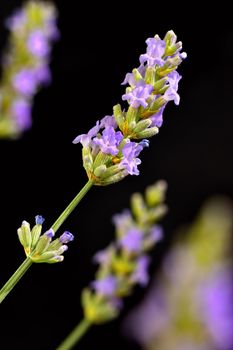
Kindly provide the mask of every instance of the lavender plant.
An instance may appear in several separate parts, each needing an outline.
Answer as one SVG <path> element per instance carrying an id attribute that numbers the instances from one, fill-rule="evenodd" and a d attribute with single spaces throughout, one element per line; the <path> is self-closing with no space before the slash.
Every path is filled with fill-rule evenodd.
<path id="1" fill-rule="evenodd" d="M 140 56 L 140 66 L 126 75 L 123 84 L 129 84 L 122 99 L 128 101 L 128 109 L 123 111 L 119 104 L 113 107 L 113 115 L 104 117 L 101 121 L 97 121 L 96 125 L 86 134 L 81 134 L 75 138 L 74 143 L 81 143 L 83 147 L 83 164 L 88 176 L 88 180 L 86 184 L 66 208 L 48 231 L 40 237 L 38 233 L 38 240 L 34 238 L 34 230 L 30 231 L 28 224 L 23 223 L 19 237 L 25 249 L 27 258 L 7 282 L 0 291 L 0 303 L 5 298 L 24 274 L 33 262 L 57 262 L 62 260 L 60 256 L 65 248 L 57 245 L 57 241 L 51 243 L 52 237 L 93 185 L 103 186 L 111 184 L 121 180 L 128 175 L 139 175 L 138 165 L 142 162 L 138 157 L 143 148 L 148 147 L 150 142 L 146 139 L 158 133 L 163 121 L 163 112 L 167 103 L 172 100 L 179 105 L 178 84 L 181 77 L 176 70 L 186 55 L 182 50 L 182 42 L 177 42 L 177 38 L 173 31 L 168 31 L 163 40 L 157 35 L 146 40 L 147 46 L 146 53 Z M 14 80 L 17 87 L 31 87 L 31 80 L 25 79 L 23 73 L 23 79 Z M 42 251 L 40 247 L 41 241 L 45 242 Z M 16 24 L 20 17 L 17 16 Z M 146 264 L 145 260 L 140 263 Z"/>
<path id="2" fill-rule="evenodd" d="M 91 325 L 100 324 L 110 321 L 118 316 L 123 306 L 123 298 L 130 295 L 137 284 L 142 286 L 146 286 L 149 280 L 148 267 L 150 259 L 147 253 L 163 238 L 163 230 L 157 223 L 164 215 L 167 209 L 164 204 L 166 185 L 165 181 L 160 181 L 153 185 L 147 187 L 144 198 L 140 193 L 135 193 L 131 198 L 131 210 L 126 210 L 122 213 L 114 216 L 113 221 L 116 231 L 116 238 L 108 247 L 94 255 L 94 262 L 99 264 L 95 280 L 91 283 L 89 287 L 84 289 L 82 293 L 82 304 L 84 312 L 84 318 L 56 350 L 69 350 L 76 344 Z"/>
<path id="3" fill-rule="evenodd" d="M 57 12 L 55 7 L 51 2 L 29 1 L 25 3 L 22 9 L 17 10 L 6 22 L 6 27 L 10 30 L 9 46 L 3 60 L 3 72 L 0 90 L 0 138 L 17 138 L 26 130 L 31 127 L 32 122 L 31 113 L 34 97 L 39 88 L 51 82 L 51 73 L 49 67 L 51 48 L 52 43 L 59 38 L 59 32 L 56 24 Z"/>
<path id="4" fill-rule="evenodd" d="M 162 270 L 152 284 L 141 304 L 129 314 L 125 322 L 125 333 L 139 343 L 143 349 L 150 350 L 159 349 L 163 350 L 190 349 L 196 350 L 202 349 L 231 350 L 233 346 L 233 314 L 232 305 L 233 291 L 232 260 L 230 254 L 230 250 L 232 238 L 232 207 L 226 199 L 218 198 L 213 198 L 205 204 L 194 223 L 181 231 L 180 235 L 164 260 Z"/>

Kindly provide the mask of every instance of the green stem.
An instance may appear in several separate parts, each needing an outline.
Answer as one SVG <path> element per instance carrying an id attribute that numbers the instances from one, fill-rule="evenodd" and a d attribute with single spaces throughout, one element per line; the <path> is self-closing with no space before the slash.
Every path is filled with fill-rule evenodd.
<path id="1" fill-rule="evenodd" d="M 85 319 L 83 319 L 73 330 L 67 337 L 59 346 L 56 350 L 69 350 L 73 348 L 87 331 L 88 331 L 92 324 L 91 323 L 91 322 Z"/>
<path id="2" fill-rule="evenodd" d="M 77 205 L 90 189 L 92 187 L 93 183 L 90 179 L 86 184 L 72 201 L 66 208 L 58 218 L 52 226 L 51 228 L 56 232 L 62 224 L 72 212 L 75 208 Z"/>
<path id="3" fill-rule="evenodd" d="M 18 282 L 23 276 L 30 267 L 32 264 L 31 258 L 27 257 L 15 272 L 6 283 L 2 288 L 0 291 L 0 304 L 11 291 Z"/>
<path id="4" fill-rule="evenodd" d="M 11 291 L 23 276 L 32 264 L 33 263 L 30 258 L 31 257 L 27 257 L 15 272 L 5 284 L 0 291 L 0 304 Z M 59 217 L 55 222 L 51 228 L 56 232 L 62 224 L 68 217 L 75 208 L 77 205 L 93 185 L 93 182 L 89 180 L 86 184 L 72 201 L 62 213 Z"/>

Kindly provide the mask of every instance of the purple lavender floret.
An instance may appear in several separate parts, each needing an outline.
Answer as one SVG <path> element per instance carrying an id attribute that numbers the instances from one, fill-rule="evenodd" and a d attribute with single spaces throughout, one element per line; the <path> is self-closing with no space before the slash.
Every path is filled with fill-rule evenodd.
<path id="1" fill-rule="evenodd" d="M 31 104 L 27 101 L 23 99 L 18 99 L 14 101 L 11 107 L 11 113 L 16 122 L 17 126 L 19 130 L 25 130 L 30 128 L 32 123 L 31 116 Z"/>
<path id="2" fill-rule="evenodd" d="M 16 10 L 11 17 L 8 18 L 5 22 L 5 24 L 6 28 L 12 31 L 16 31 L 21 29 L 24 24 L 25 24 L 27 19 L 25 14 L 23 10 L 19 9 L 21 10 Z"/>
<path id="3" fill-rule="evenodd" d="M 55 235 L 54 231 L 52 228 L 48 230 L 43 234 L 50 238 L 53 238 Z"/>
<path id="4" fill-rule="evenodd" d="M 131 278 L 131 280 L 132 282 L 140 284 L 141 286 L 145 286 L 147 285 L 149 280 L 148 267 L 150 260 L 150 258 L 146 255 L 144 255 L 138 258 L 137 263 L 135 270 L 132 275 Z"/>
<path id="5" fill-rule="evenodd" d="M 137 167 L 140 163 L 141 165 L 141 160 L 138 158 L 136 157 L 139 155 L 143 148 L 143 146 L 134 142 L 129 141 L 129 142 L 126 143 L 123 148 L 122 151 L 124 157 L 121 162 L 120 165 L 125 168 L 130 175 L 139 175 L 139 171 Z"/>
<path id="6" fill-rule="evenodd" d="M 50 51 L 50 48 L 47 37 L 46 36 L 42 30 L 36 30 L 31 33 L 30 34 L 27 41 L 27 46 L 29 51 L 35 56 L 39 58 L 43 58 L 49 55 Z"/>
<path id="7" fill-rule="evenodd" d="M 13 77 L 13 85 L 16 90 L 23 95 L 30 96 L 34 94 L 36 90 L 37 85 L 37 81 L 34 70 L 32 69 L 24 69 L 19 72 Z"/>
<path id="8" fill-rule="evenodd" d="M 164 96 L 168 101 L 173 100 L 176 105 L 179 105 L 180 99 L 180 97 L 178 93 L 177 94 L 178 88 L 178 84 L 181 78 L 182 78 L 180 74 L 176 71 L 174 71 L 168 74 L 168 78 L 169 86 L 164 95 Z"/>
<path id="9" fill-rule="evenodd" d="M 35 76 L 36 79 L 38 84 L 48 85 L 50 84 L 52 80 L 50 68 L 47 65 L 43 64 L 35 68 L 34 72 Z"/>
<path id="10" fill-rule="evenodd" d="M 36 225 L 42 225 L 45 220 L 41 215 L 37 215 L 35 218 Z"/>
<path id="11" fill-rule="evenodd" d="M 131 228 L 130 228 L 126 234 L 120 239 L 119 243 L 122 248 L 131 253 L 136 253 L 140 252 L 142 248 L 143 238 L 143 232 L 135 227 Z"/>
<path id="12" fill-rule="evenodd" d="M 225 270 L 221 269 L 211 277 L 209 281 L 206 282 L 204 288 L 200 290 L 200 299 L 202 299 L 202 305 L 205 311 L 203 315 L 208 328 L 212 336 L 215 341 L 218 348 L 222 350 L 231 350 L 233 347 L 233 311 L 232 307 L 233 293 L 233 281 L 232 270 L 225 268 Z"/>
<path id="13" fill-rule="evenodd" d="M 63 244 L 69 243 L 70 242 L 74 240 L 74 238 L 73 234 L 68 231 L 66 231 L 59 237 L 59 241 Z"/>
<path id="14" fill-rule="evenodd" d="M 106 116 L 105 117 L 101 119 L 100 124 L 100 126 L 101 128 L 112 127 L 115 129 L 117 128 L 117 124 L 114 116 L 113 115 L 111 116 L 108 115 Z"/>
<path id="15" fill-rule="evenodd" d="M 142 80 L 138 82 L 135 88 L 131 91 L 127 93 L 122 96 L 122 100 L 129 100 L 130 105 L 134 108 L 138 108 L 140 105 L 146 108 L 148 104 L 147 101 L 146 101 L 151 94 L 153 90 L 153 86 L 149 84 L 147 84 Z"/>
<path id="16" fill-rule="evenodd" d="M 164 61 L 162 57 L 163 56 L 165 51 L 166 45 L 165 41 L 162 40 L 158 37 L 154 37 L 156 38 L 148 38 L 146 41 L 147 45 L 147 49 L 146 54 L 141 55 L 140 58 L 140 63 L 142 64 L 146 62 L 149 67 L 151 67 L 155 65 L 162 66 L 164 63 Z"/>
<path id="17" fill-rule="evenodd" d="M 151 127 L 155 127 L 154 126 L 158 127 L 158 128 L 162 126 L 163 122 L 163 112 L 165 108 L 165 104 L 163 107 L 161 107 L 159 111 L 150 117 L 150 118 L 152 121 Z"/>
<path id="18" fill-rule="evenodd" d="M 133 73 L 127 73 L 124 80 L 121 84 L 122 85 L 124 85 L 128 84 L 133 88 L 135 88 L 137 84 L 137 82 L 135 78 Z M 142 65 L 140 65 L 137 69 L 137 71 L 141 74 L 142 78 L 144 78 L 146 70 L 146 68 L 143 63 Z"/>
<path id="19" fill-rule="evenodd" d="M 109 297 L 114 296 L 115 293 L 117 288 L 117 278 L 113 276 L 110 275 L 106 277 L 105 278 L 93 281 L 91 285 L 95 290 L 98 293 L 104 296 Z"/>
<path id="20" fill-rule="evenodd" d="M 149 235 L 150 238 L 154 243 L 160 241 L 163 237 L 163 231 L 162 227 L 158 225 L 153 225 L 151 229 Z"/>
<path id="21" fill-rule="evenodd" d="M 112 126 L 108 126 L 103 130 L 102 135 L 102 137 L 97 137 L 93 139 L 93 142 L 94 144 L 99 146 L 102 153 L 117 155 L 119 152 L 118 145 L 119 145 L 123 138 L 123 134 L 119 131 L 115 132 L 114 128 Z"/>
<path id="22" fill-rule="evenodd" d="M 101 126 L 99 121 L 97 121 L 95 126 L 89 130 L 90 131 L 86 134 L 83 134 L 79 135 L 73 140 L 73 144 L 81 143 L 83 146 L 84 147 L 88 147 L 92 142 L 92 138 L 96 136 L 99 131 Z"/>

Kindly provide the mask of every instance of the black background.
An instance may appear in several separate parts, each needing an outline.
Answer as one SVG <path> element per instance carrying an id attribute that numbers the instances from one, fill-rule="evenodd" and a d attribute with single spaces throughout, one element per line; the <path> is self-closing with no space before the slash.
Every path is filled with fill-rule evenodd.
<path id="1" fill-rule="evenodd" d="M 170 210 L 164 222 L 166 240 L 155 250 L 152 269 L 156 269 L 171 240 L 173 230 L 179 225 L 193 219 L 202 202 L 212 194 L 221 193 L 233 197 L 232 137 L 233 121 L 232 103 L 233 99 L 232 81 L 233 33 L 229 8 L 222 2 L 215 7 L 211 6 L 205 10 L 195 2 L 178 6 L 174 3 L 146 1 L 138 4 L 128 1 L 103 4 L 73 1 L 55 1 L 60 13 L 59 24 L 61 39 L 54 47 L 52 63 L 53 84 L 36 95 L 33 113 L 33 128 L 17 141 L 0 141 L 1 219 L 0 236 L 0 281 L 2 285 L 25 257 L 16 236 L 16 231 L 23 219 L 33 222 L 35 215 L 40 214 L 46 218 L 45 228 L 49 228 L 64 208 L 87 180 L 82 165 L 80 145 L 72 145 L 72 141 L 78 134 L 86 132 L 94 125 L 96 120 L 111 113 L 113 105 L 120 102 L 124 88 L 120 85 L 126 73 L 138 65 L 138 56 L 145 51 L 145 39 L 157 33 L 163 38 L 167 30 L 174 29 L 188 56 L 179 71 L 183 77 L 180 83 L 181 106 L 168 105 L 164 115 L 164 124 L 158 135 L 151 140 L 150 148 L 143 152 L 139 177 L 131 176 L 117 184 L 102 188 L 94 188 L 62 227 L 74 233 L 76 238 L 66 255 L 64 263 L 53 265 L 34 265 L 1 306 L 0 329 L 0 349 L 49 350 L 55 348 L 82 316 L 80 304 L 80 292 L 93 278 L 95 269 L 91 261 L 93 254 L 104 247 L 113 239 L 114 233 L 110 218 L 114 213 L 119 212 L 129 204 L 129 196 L 136 191 L 143 191 L 144 187 L 161 178 L 166 179 L 169 185 L 167 200 Z M 116 348 L 138 349 L 122 336 L 120 330 L 121 318 L 143 297 L 144 291 L 138 288 L 133 297 L 126 300 L 124 312 L 120 319 L 104 326 L 93 328 L 76 349 Z M 22 1 L 0 0 L 0 35 L 1 49 L 6 45 L 7 33 L 2 22 Z"/>

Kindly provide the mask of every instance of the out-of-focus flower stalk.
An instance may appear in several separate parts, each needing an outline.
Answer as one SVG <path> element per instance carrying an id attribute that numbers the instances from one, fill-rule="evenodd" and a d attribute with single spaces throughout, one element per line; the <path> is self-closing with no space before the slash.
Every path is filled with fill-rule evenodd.
<path id="1" fill-rule="evenodd" d="M 177 241 L 166 257 L 163 266 L 163 271 L 155 280 L 144 301 L 125 319 L 125 332 L 127 336 L 133 338 L 147 350 L 182 350 L 233 350 L 233 310 L 232 306 L 233 294 L 233 267 L 231 255 L 232 229 L 232 207 L 226 199 L 216 198 L 207 202 L 195 222 L 188 228 L 182 228 Z"/>
<path id="2" fill-rule="evenodd" d="M 10 32 L 8 48 L 3 58 L 2 79 L 0 87 L 0 138 L 18 138 L 23 132 L 31 127 L 32 123 L 32 116 L 33 100 L 35 95 L 42 86 L 48 85 L 51 81 L 51 74 L 49 66 L 50 60 L 52 43 L 59 38 L 59 32 L 56 24 L 57 12 L 55 6 L 49 2 L 31 0 L 26 2 L 24 6 L 18 10 L 6 21 L 6 25 Z"/>

